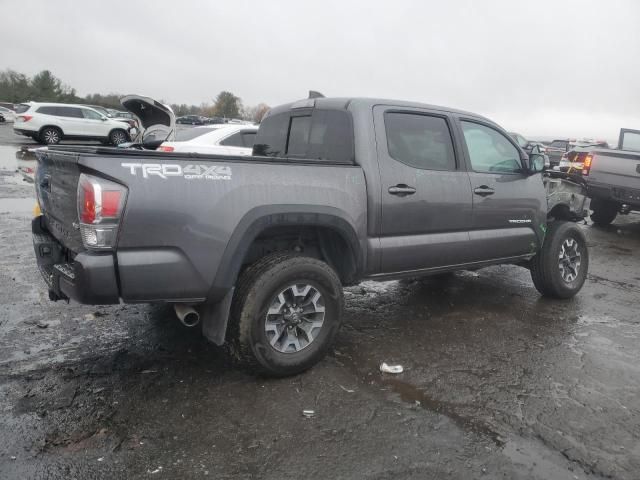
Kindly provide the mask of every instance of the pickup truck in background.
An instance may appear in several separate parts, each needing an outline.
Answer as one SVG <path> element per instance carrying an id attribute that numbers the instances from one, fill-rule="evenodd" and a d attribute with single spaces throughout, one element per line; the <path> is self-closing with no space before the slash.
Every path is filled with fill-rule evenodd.
<path id="1" fill-rule="evenodd" d="M 41 214 L 32 221 L 35 254 L 52 300 L 71 299 L 87 304 L 166 302 L 174 304 L 178 318 L 187 326 L 201 325 L 204 336 L 217 344 L 230 343 L 238 358 L 273 375 L 292 375 L 311 367 L 325 355 L 340 327 L 344 302 L 342 288 L 365 279 L 382 280 L 412 277 L 499 264 L 514 264 L 530 269 L 534 286 L 545 296 L 564 299 L 577 295 L 585 280 L 590 259 L 584 234 L 574 221 L 584 216 L 587 202 L 580 185 L 564 179 L 560 172 L 543 174 L 544 155 L 527 155 L 501 127 L 480 115 L 412 102 L 356 98 L 312 98 L 273 108 L 260 124 L 251 156 L 224 156 L 95 147 L 53 147 L 37 152 L 39 164 L 35 183 Z"/>
<path id="2" fill-rule="evenodd" d="M 627 214 L 633 211 L 640 211 L 640 130 L 621 129 L 619 136 L 617 149 L 594 149 L 581 153 L 582 157 L 578 160 L 582 165 L 582 176 L 586 182 L 588 195 L 591 199 L 592 221 L 598 225 L 605 226 L 611 223 L 619 213 Z"/>

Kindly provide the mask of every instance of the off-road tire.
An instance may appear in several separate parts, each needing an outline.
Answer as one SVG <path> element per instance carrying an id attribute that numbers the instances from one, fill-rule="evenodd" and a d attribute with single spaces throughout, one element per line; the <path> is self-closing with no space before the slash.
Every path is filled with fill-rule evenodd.
<path id="1" fill-rule="evenodd" d="M 334 270 L 324 262 L 317 259 L 287 252 L 268 255 L 251 265 L 241 274 L 232 303 L 230 322 L 227 337 L 236 358 L 244 366 L 272 376 L 285 376 L 297 374 L 313 366 L 323 358 L 332 344 L 341 325 L 344 302 L 341 282 Z M 270 346 L 265 329 L 266 313 L 272 300 L 278 293 L 291 284 L 306 284 L 313 285 L 323 297 L 325 310 L 324 322 L 314 340 L 301 350 L 293 353 L 283 353 Z"/>
<path id="2" fill-rule="evenodd" d="M 54 145 L 59 143 L 62 139 L 62 132 L 59 128 L 55 127 L 44 127 L 40 132 L 38 137 L 38 141 L 43 144 L 48 145 Z"/>
<path id="3" fill-rule="evenodd" d="M 582 287 L 586 279 L 589 263 L 589 254 L 585 235 L 575 223 L 560 221 L 550 222 L 541 250 L 531 261 L 530 269 L 533 282 L 537 290 L 544 296 L 561 299 L 567 299 L 576 295 Z M 580 255 L 580 265 L 575 279 L 569 283 L 563 279 L 559 265 L 559 260 L 563 244 L 568 239 L 572 239 L 577 242 Z"/>
<path id="4" fill-rule="evenodd" d="M 616 217 L 620 208 L 620 207 L 617 203 L 605 200 L 597 199 L 592 199 L 590 207 L 593 212 L 590 217 L 594 224 L 601 226 L 608 226 Z"/>

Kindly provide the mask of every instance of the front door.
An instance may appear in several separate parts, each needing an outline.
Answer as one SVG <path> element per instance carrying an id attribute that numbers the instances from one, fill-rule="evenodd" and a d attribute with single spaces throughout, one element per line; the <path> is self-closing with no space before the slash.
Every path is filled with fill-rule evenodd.
<path id="1" fill-rule="evenodd" d="M 84 119 L 82 123 L 84 130 L 84 135 L 94 137 L 105 137 L 109 134 L 107 126 L 103 116 L 96 111 L 91 109 L 83 108 L 82 112 Z"/>
<path id="2" fill-rule="evenodd" d="M 381 258 L 381 273 L 390 273 L 433 268 L 463 263 L 469 260 L 469 231 L 472 221 L 472 203 L 469 177 L 462 164 L 460 155 L 452 140 L 450 119 L 441 113 L 418 109 L 377 106 L 374 110 L 375 129 L 382 190 L 380 234 Z"/>
<path id="3" fill-rule="evenodd" d="M 528 175 L 523 169 L 519 150 L 506 135 L 489 125 L 470 120 L 461 120 L 460 124 L 465 142 L 469 166 L 469 174 L 473 196 L 473 227 L 470 233 L 474 255 L 474 260 L 479 261 L 513 257 L 535 252 L 538 246 L 535 228 L 542 229 L 546 214 L 546 194 L 540 175 Z"/>

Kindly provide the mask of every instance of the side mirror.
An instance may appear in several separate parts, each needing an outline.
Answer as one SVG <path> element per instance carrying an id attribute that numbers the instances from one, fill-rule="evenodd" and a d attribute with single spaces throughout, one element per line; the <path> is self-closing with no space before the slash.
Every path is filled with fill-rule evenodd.
<path id="1" fill-rule="evenodd" d="M 530 174 L 534 174 L 542 172 L 544 170 L 545 166 L 548 162 L 545 155 L 538 153 L 531 153 L 529 156 L 528 166 L 528 170 Z"/>
<path id="2" fill-rule="evenodd" d="M 101 117 L 102 122 L 103 121 L 105 121 L 110 120 L 106 117 L 105 116 Z"/>

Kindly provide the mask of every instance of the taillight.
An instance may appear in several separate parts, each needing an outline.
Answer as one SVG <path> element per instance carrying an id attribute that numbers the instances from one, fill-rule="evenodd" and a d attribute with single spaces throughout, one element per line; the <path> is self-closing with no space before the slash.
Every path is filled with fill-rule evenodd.
<path id="1" fill-rule="evenodd" d="M 111 248 L 115 246 L 120 219 L 127 196 L 127 188 L 112 181 L 81 173 L 78 186 L 78 215 L 83 243 L 86 248 Z"/>
<path id="2" fill-rule="evenodd" d="M 33 117 L 32 115 L 20 115 L 16 117 L 16 121 L 21 122 L 26 122 L 30 121 Z"/>
<path id="3" fill-rule="evenodd" d="M 168 152 L 172 152 L 174 151 L 174 147 L 172 146 L 168 146 L 162 145 L 158 147 L 159 152 L 160 151 Z"/>
<path id="4" fill-rule="evenodd" d="M 588 176 L 592 165 L 593 160 L 595 156 L 595 155 L 591 154 L 587 154 L 585 158 L 583 163 L 582 174 L 584 176 Z"/>

